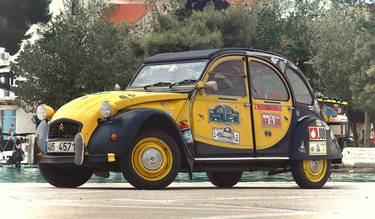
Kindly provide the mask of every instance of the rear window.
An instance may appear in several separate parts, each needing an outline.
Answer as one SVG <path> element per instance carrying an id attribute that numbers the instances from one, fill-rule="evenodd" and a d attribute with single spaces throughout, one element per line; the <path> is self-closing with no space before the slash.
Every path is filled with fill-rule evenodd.
<path id="1" fill-rule="evenodd" d="M 312 104 L 313 100 L 313 99 L 306 85 L 300 76 L 294 71 L 289 68 L 287 68 L 286 73 L 286 75 L 289 80 L 291 84 L 292 90 L 293 90 L 295 99 L 297 103 L 308 104 Z"/>

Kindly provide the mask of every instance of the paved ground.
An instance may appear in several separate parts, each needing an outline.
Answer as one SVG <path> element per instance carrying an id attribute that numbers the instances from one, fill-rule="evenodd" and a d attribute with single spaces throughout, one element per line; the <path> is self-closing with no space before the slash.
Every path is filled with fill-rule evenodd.
<path id="1" fill-rule="evenodd" d="M 0 184 L 0 218 L 51 218 L 55 219 L 64 218 L 88 218 L 93 219 L 116 218 L 160 218 L 164 219 L 171 218 L 200 218 L 205 219 L 228 218 L 342 218 L 375 218 L 375 183 L 328 183 L 324 189 L 318 190 L 301 190 L 293 183 L 262 183 L 240 183 L 233 189 L 218 189 L 213 187 L 208 183 L 179 183 L 173 184 L 165 190 L 153 191 L 135 190 L 127 184 L 88 184 L 77 189 L 60 189 L 54 188 L 47 184 Z"/>

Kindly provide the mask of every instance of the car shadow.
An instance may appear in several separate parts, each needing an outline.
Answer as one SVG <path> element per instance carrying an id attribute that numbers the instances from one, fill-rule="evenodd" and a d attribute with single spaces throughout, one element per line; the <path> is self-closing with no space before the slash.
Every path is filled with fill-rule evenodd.
<path id="1" fill-rule="evenodd" d="M 306 190 L 310 191 L 319 190 L 336 190 L 340 189 L 339 187 L 335 186 L 326 186 L 320 189 L 302 189 L 297 186 L 273 186 L 275 187 L 269 186 L 258 186 L 260 187 L 252 186 L 244 187 L 244 186 L 228 188 L 220 188 L 207 186 L 197 187 L 187 186 L 185 187 L 168 187 L 164 189 L 158 190 L 152 190 L 155 191 L 164 191 L 193 190 L 245 190 L 258 190 L 260 189 L 265 190 L 269 189 L 278 190 L 299 190 L 303 191 Z M 80 187 L 76 189 L 83 190 L 134 190 L 136 191 L 138 190 L 132 187 L 112 187 L 114 186 L 109 187 L 93 186 L 95 187 L 89 186 L 91 187 Z M 143 190 L 139 190 L 137 191 L 142 191 Z"/>

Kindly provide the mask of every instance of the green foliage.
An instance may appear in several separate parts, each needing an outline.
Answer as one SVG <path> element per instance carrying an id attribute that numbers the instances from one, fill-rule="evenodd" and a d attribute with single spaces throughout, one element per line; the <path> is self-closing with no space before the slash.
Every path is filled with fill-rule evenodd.
<path id="1" fill-rule="evenodd" d="M 209 5 L 213 6 L 217 10 L 221 10 L 225 9 L 229 7 L 229 3 L 225 0 L 188 0 L 182 1 L 174 0 L 174 2 L 177 2 L 178 8 L 175 13 L 179 18 L 186 18 L 192 15 L 193 11 L 202 11 L 206 8 L 205 7 Z"/>
<path id="2" fill-rule="evenodd" d="M 183 20 L 179 20 L 175 15 L 160 15 L 152 33 L 141 42 L 143 48 L 146 55 L 151 55 L 161 52 L 182 51 L 198 49 L 202 49 L 226 47 L 247 47 L 255 36 L 255 24 L 256 20 L 250 10 L 239 6 L 237 7 L 232 7 L 224 11 L 220 11 L 216 10 L 212 7 L 208 7 L 202 12 L 199 11 L 195 12 L 189 17 Z"/>
<path id="3" fill-rule="evenodd" d="M 357 34 L 354 21 L 349 17 L 354 16 L 351 11 L 347 9 L 334 8 L 310 24 L 309 33 L 312 37 L 311 48 L 313 55 L 310 61 L 314 69 L 315 76 L 313 77 L 315 88 L 327 95 L 332 96 L 338 96 L 345 99 L 353 98 L 350 88 L 351 83 L 350 78 L 353 72 L 353 51 L 355 51 L 355 39 Z"/>
<path id="4" fill-rule="evenodd" d="M 21 40 L 25 38 L 25 34 L 31 24 L 37 23 L 39 22 L 46 23 L 49 21 L 50 17 L 48 8 L 51 0 L 32 0 L 34 1 L 26 0 L 0 0 L 0 47 L 5 47 L 11 54 L 16 53 L 19 49 Z"/>
<path id="5" fill-rule="evenodd" d="M 363 76 L 359 81 L 361 85 L 363 85 L 364 86 L 359 89 L 354 91 L 358 91 L 358 93 L 355 93 L 354 100 L 358 105 L 364 107 L 365 109 L 363 110 L 366 110 L 374 112 L 375 110 L 375 64 L 374 64 L 366 71 L 360 76 Z"/>
<path id="6" fill-rule="evenodd" d="M 353 98 L 353 102 L 359 110 L 365 104 L 363 100 L 370 100 L 369 96 L 372 91 L 372 69 L 374 57 L 374 33 L 373 14 L 363 1 L 319 0 L 302 1 L 298 0 L 273 0 L 255 1 L 247 7 L 243 5 L 233 5 L 221 11 L 214 3 L 196 10 L 192 5 L 188 16 L 178 16 L 178 10 L 187 5 L 185 0 L 173 0 L 166 12 L 153 11 L 154 18 L 146 22 L 144 31 L 138 31 L 135 27 L 115 26 L 101 18 L 106 8 L 89 2 L 89 8 L 77 7 L 73 16 L 68 10 L 51 24 L 50 28 L 36 44 L 27 46 L 13 67 L 16 74 L 26 79 L 28 82 L 20 82 L 15 91 L 19 98 L 25 100 L 27 105 L 32 106 L 42 101 L 59 106 L 67 101 L 83 94 L 111 89 L 116 82 L 125 87 L 130 75 L 136 68 L 144 57 L 158 53 L 167 52 L 226 47 L 248 47 L 273 51 L 284 55 L 297 64 L 309 79 L 315 89 L 327 95 L 348 99 Z M 4 25 L 4 20 L 0 18 L 0 27 Z"/>
<path id="7" fill-rule="evenodd" d="M 108 6 L 101 2 L 96 1 L 88 3 L 85 7 L 78 5 L 74 16 L 68 7 L 65 12 L 53 20 L 41 39 L 32 44 L 27 44 L 11 68 L 15 76 L 24 80 L 18 80 L 14 92 L 30 110 L 40 103 L 47 103 L 56 108 L 77 97 L 90 93 L 107 90 L 112 90 L 116 83 L 122 87 L 126 86 L 134 69 L 139 66 L 138 60 L 132 55 L 130 31 L 127 26 L 116 26 L 101 17 L 108 11 Z"/>

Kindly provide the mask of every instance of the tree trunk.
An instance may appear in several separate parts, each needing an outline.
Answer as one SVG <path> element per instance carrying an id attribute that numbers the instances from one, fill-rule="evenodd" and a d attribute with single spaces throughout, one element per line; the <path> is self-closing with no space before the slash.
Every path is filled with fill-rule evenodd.
<path id="1" fill-rule="evenodd" d="M 365 110 L 365 130 L 364 143 L 364 147 L 369 147 L 370 145 L 370 140 L 369 142 L 371 129 L 370 116 L 370 112 L 367 110 Z"/>
<path id="2" fill-rule="evenodd" d="M 347 111 L 347 115 L 349 122 L 349 124 L 351 131 L 352 132 L 355 145 L 356 146 L 358 146 L 359 141 L 358 137 L 357 126 L 357 121 L 354 115 L 354 113 L 352 109 L 350 108 L 352 107 L 348 107 Z"/>

